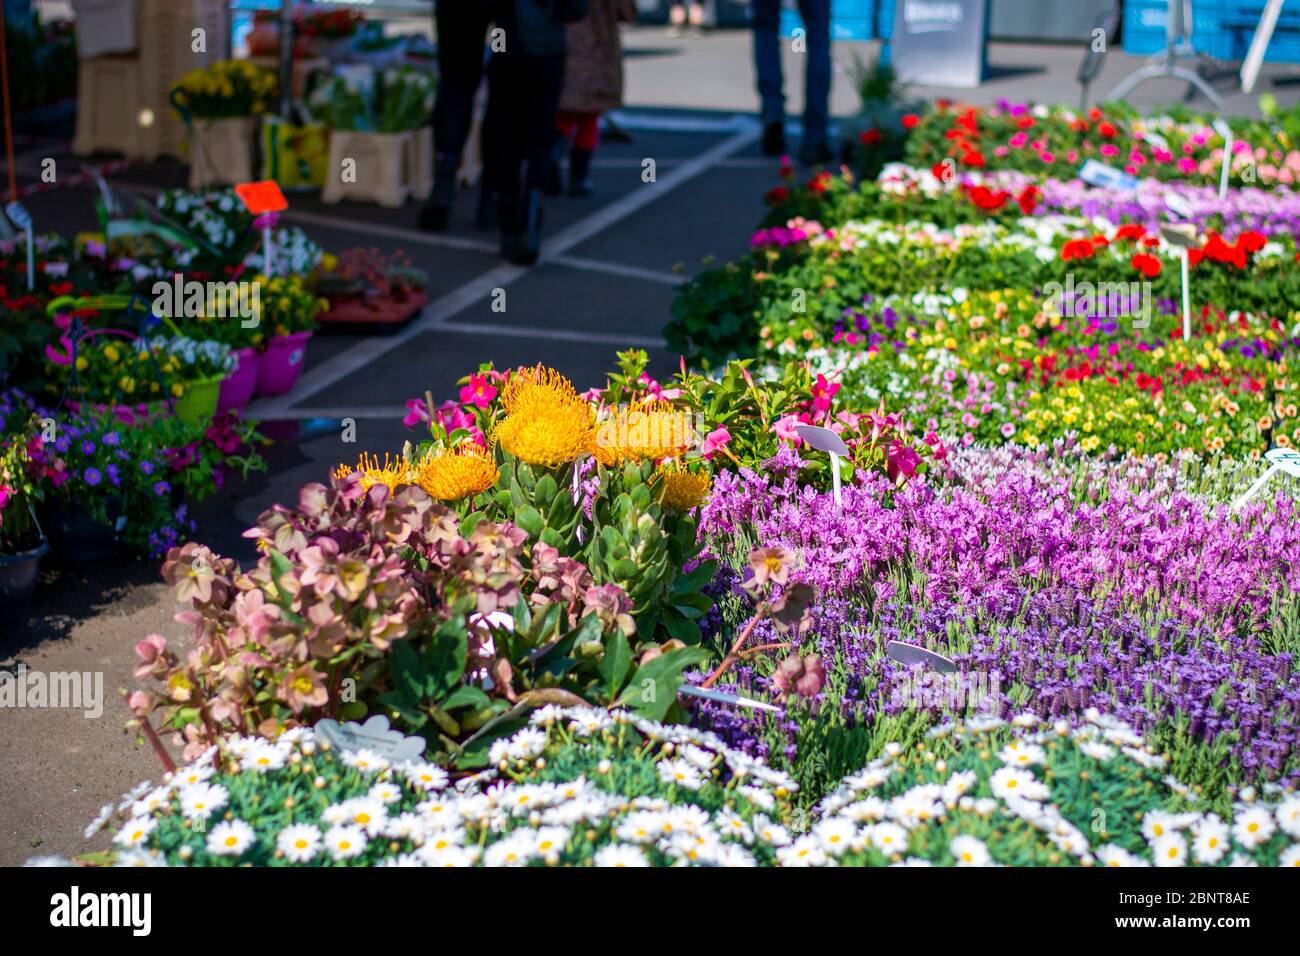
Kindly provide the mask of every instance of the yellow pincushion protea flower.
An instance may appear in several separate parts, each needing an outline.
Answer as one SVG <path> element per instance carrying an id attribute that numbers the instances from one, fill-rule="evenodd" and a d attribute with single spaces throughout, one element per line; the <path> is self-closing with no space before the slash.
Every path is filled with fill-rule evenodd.
<path id="1" fill-rule="evenodd" d="M 681 511 L 686 511 L 699 506 L 707 495 L 711 487 L 711 477 L 707 472 L 693 473 L 679 463 L 663 466 L 658 473 L 663 484 L 662 496 L 661 500 L 665 507 Z"/>
<path id="2" fill-rule="evenodd" d="M 411 470 L 404 458 L 399 457 L 394 461 L 386 453 L 381 466 L 378 458 L 363 452 L 355 469 L 350 466 L 341 464 L 334 470 L 333 477 L 340 482 L 355 471 L 360 473 L 362 488 L 367 491 L 376 484 L 385 484 L 390 492 L 394 492 L 399 485 L 412 483 Z"/>
<path id="3" fill-rule="evenodd" d="M 580 401 L 571 382 L 563 375 L 557 371 L 539 364 L 537 367 L 516 369 L 510 376 L 501 393 L 501 402 L 508 416 L 558 405 L 566 405 Z"/>
<path id="4" fill-rule="evenodd" d="M 456 501 L 466 497 L 473 497 L 493 487 L 498 480 L 499 472 L 491 451 L 473 442 L 463 442 L 452 449 L 432 451 L 418 463 L 414 472 L 415 482 L 433 498 L 444 501 Z"/>
<path id="5" fill-rule="evenodd" d="M 679 456 L 693 446 L 689 415 L 669 403 L 658 400 L 644 400 L 616 410 L 604 417 L 597 430 L 592 454 L 603 464 L 609 467 L 627 461 L 656 460 Z"/>
<path id="6" fill-rule="evenodd" d="M 529 464 L 552 469 L 568 464 L 591 450 L 595 418 L 590 405 L 578 396 L 569 380 L 555 370 L 540 366 L 521 369 L 512 374 L 502 393 L 502 402 L 508 416 L 494 428 L 491 439 L 517 458 Z"/>

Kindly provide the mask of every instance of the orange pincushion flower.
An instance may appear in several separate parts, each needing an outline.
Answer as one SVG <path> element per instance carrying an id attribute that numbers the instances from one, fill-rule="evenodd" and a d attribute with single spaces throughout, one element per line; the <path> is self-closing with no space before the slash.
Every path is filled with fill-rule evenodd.
<path id="1" fill-rule="evenodd" d="M 597 428 L 593 453 L 601 463 L 609 467 L 627 461 L 656 460 L 675 457 L 687 451 L 693 445 L 689 415 L 667 402 L 659 400 L 642 400 L 613 411 L 604 418 Z"/>
<path id="2" fill-rule="evenodd" d="M 594 417 L 590 404 L 577 396 L 570 381 L 555 370 L 540 366 L 522 369 L 513 374 L 503 390 L 502 401 L 508 416 L 493 429 L 492 440 L 517 458 L 529 464 L 547 468 L 558 468 L 570 463 L 589 451 L 592 444 Z"/>
<path id="3" fill-rule="evenodd" d="M 435 450 L 420 461 L 415 470 L 415 482 L 432 497 L 444 501 L 455 501 L 480 494 L 495 485 L 499 476 L 499 470 L 491 451 L 473 442 L 464 442 L 449 450 Z"/>
<path id="4" fill-rule="evenodd" d="M 558 404 L 567 404 L 580 401 L 571 382 L 559 372 L 539 364 L 535 367 L 518 369 L 511 374 L 501 393 L 501 401 L 505 412 L 509 415 Z"/>
<path id="5" fill-rule="evenodd" d="M 392 493 L 399 485 L 411 483 L 411 471 L 405 459 L 398 457 L 394 462 L 387 453 L 381 466 L 377 458 L 363 452 L 355 469 L 346 465 L 339 465 L 332 474 L 335 479 L 341 481 L 356 471 L 361 473 L 361 483 L 364 490 L 368 490 L 376 484 L 385 484 Z"/>
<path id="6" fill-rule="evenodd" d="M 711 476 L 706 472 L 692 473 L 679 463 L 674 463 L 661 468 L 659 474 L 663 483 L 663 487 L 661 499 L 664 506 L 680 511 L 687 511 L 700 505 L 707 495 L 711 487 Z"/>

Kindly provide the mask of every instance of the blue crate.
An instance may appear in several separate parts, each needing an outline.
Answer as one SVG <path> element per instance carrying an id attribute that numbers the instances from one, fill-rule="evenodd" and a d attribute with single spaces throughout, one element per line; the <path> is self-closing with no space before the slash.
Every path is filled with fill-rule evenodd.
<path id="1" fill-rule="evenodd" d="M 1243 60 L 1264 4 L 1255 0 L 1193 0 L 1192 42 L 1198 52 L 1228 61 Z M 1146 56 L 1164 49 L 1168 6 L 1166 0 L 1125 0 L 1123 23 L 1123 47 L 1126 53 Z M 1300 52 L 1300 0 L 1287 0 L 1266 57 L 1267 61 L 1292 62 Z"/>
<path id="2" fill-rule="evenodd" d="M 897 0 L 877 0 L 876 17 L 877 36 L 883 39 L 892 38 L 892 30 L 895 17 Z"/>
<path id="3" fill-rule="evenodd" d="M 848 40 L 859 41 L 873 39 L 874 35 L 873 0 L 832 0 L 830 33 L 832 40 Z M 780 31 L 782 36 L 790 36 L 793 30 L 802 26 L 801 18 L 795 9 L 783 8 L 781 12 L 781 22 Z"/>

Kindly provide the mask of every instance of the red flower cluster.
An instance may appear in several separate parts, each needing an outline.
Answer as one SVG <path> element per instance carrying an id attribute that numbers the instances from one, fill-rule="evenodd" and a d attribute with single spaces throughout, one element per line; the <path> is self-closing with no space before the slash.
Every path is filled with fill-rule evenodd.
<path id="1" fill-rule="evenodd" d="M 1243 270 L 1248 267 L 1248 257 L 1263 248 L 1267 241 L 1264 235 L 1256 231 L 1243 232 L 1233 244 L 1228 244 L 1218 232 L 1210 231 L 1204 245 L 1199 249 L 1189 250 L 1189 262 L 1194 267 L 1206 259 Z"/>

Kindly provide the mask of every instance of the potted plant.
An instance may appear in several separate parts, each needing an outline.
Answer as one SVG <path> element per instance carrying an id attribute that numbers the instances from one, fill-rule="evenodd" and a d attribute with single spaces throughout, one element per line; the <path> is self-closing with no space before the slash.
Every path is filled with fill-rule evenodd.
<path id="1" fill-rule="evenodd" d="M 259 367 L 256 394 L 260 396 L 273 396 L 285 394 L 293 388 L 302 372 L 307 345 L 317 324 L 317 315 L 329 305 L 326 300 L 319 298 L 299 276 L 278 276 L 272 279 L 259 275 L 253 280 L 261 285 L 260 325 L 266 337 Z"/>
<path id="2" fill-rule="evenodd" d="M 219 182 L 234 183 L 253 180 L 253 156 L 257 118 L 267 111 L 276 96 L 278 81 L 274 73 L 247 61 L 223 61 L 187 73 L 172 89 L 172 103 L 190 128 L 191 163 L 190 188 L 196 188 Z"/>
<path id="3" fill-rule="evenodd" d="M 436 85 L 433 75 L 411 66 L 374 73 L 374 82 L 366 82 L 364 70 L 352 69 L 319 85 L 308 98 L 308 106 L 316 118 L 332 128 L 329 173 L 321 199 L 332 204 L 345 198 L 375 201 L 391 208 L 402 205 L 408 197 L 427 198 L 431 188 L 432 132 L 429 123 Z M 356 175 L 344 180 L 341 174 L 345 157 L 356 163 Z"/>
<path id="4" fill-rule="evenodd" d="M 135 341 L 136 353 L 161 372 L 165 388 L 173 399 L 175 416 L 183 422 L 202 423 L 211 420 L 216 413 L 221 383 L 236 368 L 237 362 L 229 345 L 215 340 L 200 340 L 178 334 L 173 336 L 160 335 Z"/>
<path id="5" fill-rule="evenodd" d="M 6 621 L 14 621 L 24 614 L 36 585 L 41 560 L 49 550 L 49 544 L 36 517 L 33 505 L 41 493 L 40 483 L 33 479 L 32 444 L 37 437 L 27 422 L 24 427 L 0 438 L 0 610 Z M 17 418 L 26 410 L 16 407 L 10 417 Z M 6 394 L 0 402 L 7 405 L 12 401 Z M 39 453 L 39 442 L 34 449 Z"/>
<path id="6" fill-rule="evenodd" d="M 389 257 L 376 248 L 355 247 L 342 253 L 335 259 L 326 261 L 317 286 L 318 291 L 329 301 L 329 307 L 320 320 L 333 324 L 399 324 L 417 314 L 427 301 L 427 275 L 421 270 L 414 268 L 403 252 Z"/>

